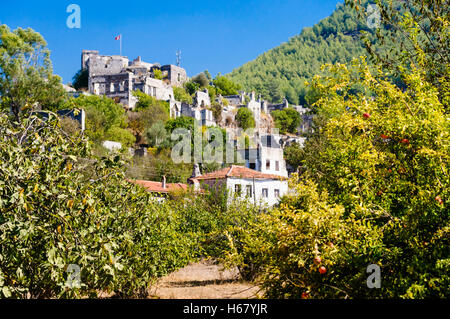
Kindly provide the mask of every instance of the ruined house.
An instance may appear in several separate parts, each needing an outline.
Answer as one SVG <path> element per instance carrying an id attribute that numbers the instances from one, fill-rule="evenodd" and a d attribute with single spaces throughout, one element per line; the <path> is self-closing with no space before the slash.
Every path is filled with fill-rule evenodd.
<path id="1" fill-rule="evenodd" d="M 288 173 L 286 167 L 286 163 L 284 159 L 283 146 L 281 142 L 281 136 L 273 134 L 268 134 L 260 135 L 258 132 L 255 137 L 255 147 L 238 149 L 238 153 L 243 162 L 245 162 L 245 167 L 267 174 L 271 174 L 280 176 L 287 177 Z"/>
<path id="2" fill-rule="evenodd" d="M 130 61 L 127 57 L 114 55 L 112 56 L 100 55 L 98 51 L 83 50 L 81 62 L 83 70 L 88 70 L 89 74 L 89 92 L 96 95 L 103 95 L 113 99 L 125 107 L 132 109 L 135 107 L 137 100 L 133 95 L 133 91 L 139 90 L 160 100 L 164 100 L 169 101 L 174 100 L 173 86 L 179 86 L 184 84 L 187 80 L 187 75 L 185 69 L 171 65 L 166 65 L 161 67 L 157 64 L 143 62 L 140 57 Z M 164 79 L 162 80 L 155 78 L 155 69 L 161 69 Z"/>
<path id="3" fill-rule="evenodd" d="M 217 125 L 212 112 L 210 108 L 211 106 L 211 102 L 209 94 L 206 89 L 203 91 L 198 91 L 195 93 L 194 102 L 192 106 L 184 102 L 172 101 L 170 103 L 170 116 L 173 118 L 177 118 L 183 116 L 187 117 L 191 117 L 197 120 L 198 124 L 204 126 L 215 126 Z"/>

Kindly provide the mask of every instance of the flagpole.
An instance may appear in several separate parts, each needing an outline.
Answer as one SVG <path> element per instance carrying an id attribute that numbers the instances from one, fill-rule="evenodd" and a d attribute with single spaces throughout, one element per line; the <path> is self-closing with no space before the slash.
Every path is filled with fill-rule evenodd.
<path id="1" fill-rule="evenodd" d="M 122 34 L 120 34 L 120 56 L 122 56 Z"/>

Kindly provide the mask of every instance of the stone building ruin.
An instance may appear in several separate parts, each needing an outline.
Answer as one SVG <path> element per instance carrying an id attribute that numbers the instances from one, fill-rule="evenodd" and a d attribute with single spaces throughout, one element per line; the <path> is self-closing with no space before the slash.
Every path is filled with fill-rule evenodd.
<path id="1" fill-rule="evenodd" d="M 180 67 L 172 65 L 165 65 L 161 67 L 159 64 L 155 64 L 144 62 L 139 57 L 131 62 L 127 57 L 114 55 L 110 56 L 104 55 L 100 55 L 99 51 L 83 50 L 82 53 L 81 64 L 83 70 L 88 70 L 89 78 L 88 84 L 90 93 L 97 95 L 104 95 L 111 98 L 125 107 L 131 109 L 135 107 L 137 100 L 133 95 L 133 91 L 139 90 L 159 100 L 169 101 L 174 100 L 173 86 L 182 86 L 188 79 L 186 71 Z M 158 69 L 163 73 L 163 80 L 155 78 L 155 70 Z"/>

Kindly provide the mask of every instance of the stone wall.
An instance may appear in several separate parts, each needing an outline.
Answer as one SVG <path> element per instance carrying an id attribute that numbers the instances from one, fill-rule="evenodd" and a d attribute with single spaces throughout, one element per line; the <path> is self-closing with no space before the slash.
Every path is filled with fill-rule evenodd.
<path id="1" fill-rule="evenodd" d="M 174 86 L 181 87 L 188 81 L 186 70 L 180 67 L 173 65 L 165 65 L 161 67 L 161 71 L 164 73 L 162 74 L 167 76 L 170 83 L 170 85 Z"/>
<path id="2" fill-rule="evenodd" d="M 153 68 L 159 68 L 159 64 L 153 64 L 142 61 L 140 57 L 130 62 L 128 58 L 121 56 L 111 56 L 99 55 L 98 51 L 83 50 L 81 60 L 82 68 L 89 70 L 89 92 L 96 95 L 104 95 L 129 108 L 134 108 L 137 100 L 132 94 L 133 91 L 139 90 L 159 100 L 170 101 L 174 100 L 173 85 L 181 86 L 188 80 L 185 69 L 172 65 L 166 65 L 160 69 L 167 74 L 168 79 L 167 82 L 159 80 L 154 78 Z"/>
<path id="3" fill-rule="evenodd" d="M 211 100 L 207 89 L 204 90 L 206 91 L 197 91 L 195 95 L 194 101 L 194 105 L 198 107 L 207 107 L 211 106 Z"/>
<path id="4" fill-rule="evenodd" d="M 89 64 L 89 75 L 92 76 L 97 75 L 101 75 L 116 74 L 121 73 L 129 66 L 129 62 L 128 58 L 119 56 L 108 56 L 94 55 L 90 56 L 88 64 Z"/>
<path id="5" fill-rule="evenodd" d="M 131 94 L 133 90 L 133 78 L 131 73 L 122 73 L 120 74 L 107 75 L 103 75 L 93 76 L 89 77 L 89 91 L 93 94 L 101 96 L 106 96 L 113 99 L 118 103 L 130 108 L 134 108 L 136 102 L 132 99 Z"/>
<path id="6" fill-rule="evenodd" d="M 99 51 L 91 50 L 84 50 L 82 51 L 81 64 L 81 69 L 84 70 L 89 68 L 89 61 L 92 56 L 95 56 L 99 54 Z"/>

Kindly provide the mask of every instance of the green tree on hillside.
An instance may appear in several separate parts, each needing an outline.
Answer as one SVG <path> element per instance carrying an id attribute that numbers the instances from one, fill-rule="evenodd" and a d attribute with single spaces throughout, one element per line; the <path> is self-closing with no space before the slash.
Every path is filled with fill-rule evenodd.
<path id="1" fill-rule="evenodd" d="M 193 102 L 193 99 L 191 95 L 188 93 L 184 87 L 173 87 L 175 100 L 179 101 L 180 102 L 184 102 L 190 104 L 194 103 Z"/>
<path id="2" fill-rule="evenodd" d="M 170 112 L 170 106 L 169 102 L 156 99 L 157 98 L 155 98 L 138 90 L 133 92 L 133 96 L 137 98 L 138 100 L 135 107 L 135 110 L 139 111 L 144 110 L 149 108 L 158 109 L 164 109 L 167 114 L 171 113 Z"/>
<path id="3" fill-rule="evenodd" d="M 182 116 L 175 119 L 171 119 L 166 123 L 165 127 L 168 133 L 171 134 L 175 129 L 180 128 L 184 128 L 190 131 L 193 131 L 194 127 L 194 119 L 190 117 L 186 117 Z"/>
<path id="4" fill-rule="evenodd" d="M 46 110 L 56 110 L 66 97 L 65 92 L 61 84 L 61 78 L 52 74 L 52 64 L 50 58 L 50 51 L 46 48 L 47 44 L 42 36 L 38 33 L 29 28 L 25 29 L 19 28 L 11 32 L 7 25 L 0 25 L 0 107 L 3 109 L 9 109 L 17 119 L 22 111 L 33 110 L 37 107 Z"/>
<path id="5" fill-rule="evenodd" d="M 123 129 L 127 128 L 127 119 L 125 115 L 125 112 L 121 105 L 116 104 L 113 100 L 106 97 L 80 95 L 82 96 L 75 98 L 71 98 L 63 104 L 63 108 L 73 109 L 71 108 L 84 109 L 86 112 L 86 133 L 93 141 L 100 142 L 107 139 L 108 133 L 111 129 L 114 129 L 114 136 L 117 136 L 121 131 L 124 135 L 124 140 L 129 140 L 129 135 L 123 131 L 117 128 Z"/>
<path id="6" fill-rule="evenodd" d="M 295 190 L 283 199 L 280 206 L 247 227 L 235 229 L 230 246 L 235 248 L 230 258 L 241 267 L 253 270 L 268 298 L 449 298 L 450 271 L 449 236 L 450 225 L 449 204 L 450 176 L 447 168 L 450 161 L 450 133 L 446 108 L 448 84 L 444 77 L 439 82 L 429 76 L 434 72 L 449 68 L 448 62 L 438 66 L 438 70 L 432 70 L 433 66 L 443 60 L 428 61 L 433 55 L 428 56 L 421 44 L 411 46 L 406 60 L 398 60 L 395 52 L 391 58 L 399 64 L 370 67 L 363 57 L 348 64 L 326 64 L 321 75 L 313 76 L 310 84 L 314 93 L 315 127 L 302 152 L 292 152 L 291 159 L 302 166 L 302 176 L 294 176 L 290 186 Z M 417 42 L 420 28 L 409 15 L 398 12 L 395 30 L 402 30 L 412 43 Z M 369 289 L 367 268 L 375 264 L 381 268 L 381 286 L 377 289 Z M 449 25 L 448 6 L 442 11 L 436 8 L 434 14 L 438 13 L 436 25 Z M 428 8 L 416 11 L 425 19 L 438 1 L 421 1 Z M 404 86 L 399 87 L 392 73 L 398 73 Z M 331 32 L 332 25 L 322 25 L 322 32 Z M 441 46 L 448 57 L 448 46 Z"/>
<path id="7" fill-rule="evenodd" d="M 258 91 L 263 97 L 271 102 L 278 102 L 285 96 L 291 104 L 307 104 L 305 97 L 307 93 L 305 82 L 310 81 L 314 75 L 321 73 L 320 67 L 326 63 L 348 63 L 354 58 L 366 54 L 364 42 L 361 38 L 361 31 L 367 31 L 369 39 L 375 39 L 374 31 L 369 29 L 365 21 L 360 19 L 356 11 L 347 6 L 339 6 L 331 16 L 324 19 L 311 28 L 304 28 L 301 33 L 280 46 L 262 54 L 256 59 L 234 70 L 226 77 L 242 86 L 245 91 Z"/>
<path id="8" fill-rule="evenodd" d="M 372 60 L 377 64 L 381 64 L 387 69 L 391 70 L 398 79 L 402 72 L 406 62 L 417 66 L 422 65 L 426 72 L 427 80 L 433 83 L 438 88 L 440 99 L 448 111 L 450 100 L 450 71 L 448 66 L 450 62 L 448 51 L 450 44 L 450 27 L 449 22 L 450 12 L 448 0 L 425 1 L 419 0 L 400 1 L 384 0 L 374 1 L 380 11 L 381 19 L 381 29 L 376 32 L 376 41 L 370 36 L 366 35 L 362 38 Z M 364 10 L 363 5 L 356 0 L 345 0 L 350 7 L 357 9 L 361 19 L 367 19 L 368 12 Z M 382 32 L 383 28 L 390 32 Z"/>
<path id="9" fill-rule="evenodd" d="M 167 138 L 168 138 L 166 129 L 165 128 L 165 123 L 161 121 L 158 121 L 149 128 L 146 133 L 147 135 L 147 139 L 151 147 L 157 147 L 161 146 L 164 142 L 167 142 Z"/>
<path id="10" fill-rule="evenodd" d="M 200 89 L 200 85 L 198 83 L 191 81 L 184 83 L 184 87 L 187 93 L 192 96 Z"/>
<path id="11" fill-rule="evenodd" d="M 301 117 L 297 110 L 290 108 L 285 108 L 287 109 L 273 111 L 271 114 L 274 119 L 275 123 L 275 127 L 279 129 L 282 134 L 289 133 L 296 134 L 301 122 Z"/>
<path id="12" fill-rule="evenodd" d="M 255 127 L 255 122 L 253 112 L 247 108 L 242 107 L 244 108 L 239 108 L 239 109 L 236 115 L 236 119 L 238 126 L 244 130 Z"/>
<path id="13" fill-rule="evenodd" d="M 84 70 L 81 69 L 74 75 L 73 80 L 73 87 L 78 91 L 82 90 L 86 90 L 87 92 L 88 88 L 89 73 L 88 69 L 84 69 Z"/>
<path id="14" fill-rule="evenodd" d="M 192 82 L 197 83 L 199 86 L 199 88 L 205 88 L 209 85 L 210 81 L 209 80 L 205 74 L 206 73 L 200 73 L 192 78 Z"/>
<path id="15" fill-rule="evenodd" d="M 221 94 L 223 96 L 236 95 L 241 88 L 241 86 L 235 83 L 226 77 L 218 75 L 213 81 L 214 86 L 216 87 L 217 93 L 217 94 Z"/>

